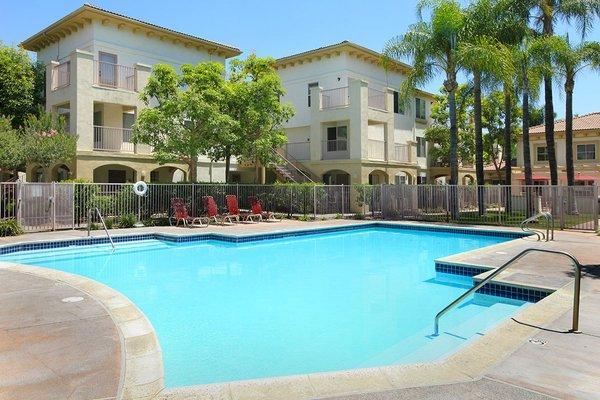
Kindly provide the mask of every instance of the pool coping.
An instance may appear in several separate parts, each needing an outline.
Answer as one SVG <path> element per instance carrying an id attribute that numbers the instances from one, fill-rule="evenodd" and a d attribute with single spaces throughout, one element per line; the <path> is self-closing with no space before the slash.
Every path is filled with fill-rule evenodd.
<path id="1" fill-rule="evenodd" d="M 146 400 L 153 399 L 164 387 L 164 375 L 162 353 L 159 342 L 152 324 L 142 311 L 130 300 L 120 292 L 98 281 L 75 274 L 49 268 L 27 265 L 5 261 L 0 261 L 0 269 L 36 276 L 67 285 L 85 293 L 102 306 L 111 318 L 119 334 L 121 353 L 121 365 L 119 385 L 116 399 Z"/>
<path id="2" fill-rule="evenodd" d="M 191 395 L 195 398 L 252 399 L 306 399 L 412 387 L 437 385 L 469 381 L 481 377 L 486 370 L 516 350 L 519 345 L 539 330 L 535 326 L 543 325 L 555 320 L 571 308 L 572 283 L 560 288 L 538 302 L 519 311 L 513 318 L 502 322 L 481 337 L 471 341 L 452 354 L 433 362 L 413 364 L 400 364 L 387 366 L 287 376 L 173 388 L 165 388 L 162 355 L 156 334 L 150 322 L 134 303 L 121 293 L 97 281 L 77 275 L 47 268 L 24 265 L 12 262 L 0 262 L 0 268 L 32 274 L 63 282 L 85 292 L 105 307 L 115 322 L 122 339 L 122 348 L 124 352 L 122 375 L 118 398 L 144 400 L 162 396 Z M 402 223 L 368 222 L 334 227 L 316 227 L 305 229 L 295 229 L 265 234 L 246 234 L 238 235 L 215 233 L 187 234 L 157 233 L 125 234 L 112 237 L 136 240 L 167 237 L 179 241 L 222 239 L 236 243 L 282 237 L 289 237 L 381 226 L 386 226 L 417 230 L 460 232 L 517 238 L 528 236 L 519 232 L 494 229 Z M 94 240 L 107 238 L 85 238 L 18 242 L 0 247 L 19 246 L 35 243 L 41 244 L 86 241 L 90 244 L 97 244 Z M 507 245 L 514 241 L 507 241 L 484 248 Z M 527 319 L 527 324 L 519 324 L 513 319 Z M 473 264 L 453 262 L 454 265 L 472 266 Z M 531 288 L 537 288 L 531 285 L 520 285 Z M 495 268 L 487 266 L 480 266 L 489 269 Z"/>

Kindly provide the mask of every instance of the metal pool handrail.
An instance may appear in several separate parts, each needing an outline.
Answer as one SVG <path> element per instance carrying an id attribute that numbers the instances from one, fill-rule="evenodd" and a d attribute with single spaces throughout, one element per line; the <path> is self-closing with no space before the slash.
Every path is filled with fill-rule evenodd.
<path id="1" fill-rule="evenodd" d="M 434 328 L 434 337 L 439 334 L 439 319 L 460 303 L 466 298 L 490 281 L 504 270 L 527 254 L 533 252 L 538 252 L 562 255 L 570 259 L 572 262 L 576 272 L 575 279 L 573 306 L 572 327 L 571 332 L 578 332 L 579 316 L 580 294 L 581 270 L 581 265 L 575 257 L 567 252 L 543 249 L 529 248 L 522 251 L 513 257 L 477 284 L 453 301 L 435 315 Z"/>
<path id="2" fill-rule="evenodd" d="M 115 249 L 115 246 L 112 238 L 108 231 L 108 230 L 103 217 L 98 207 L 93 207 L 89 209 L 88 210 L 88 217 L 87 236 L 90 237 L 91 231 L 91 223 L 92 212 L 95 211 L 99 218 L 101 222 L 105 232 L 109 240 L 113 250 Z"/>
<path id="3" fill-rule="evenodd" d="M 541 212 L 537 214 L 524 220 L 520 223 L 520 227 L 524 232 L 529 231 L 533 232 L 538 238 L 538 241 L 543 240 L 547 241 L 554 240 L 554 231 L 555 229 L 554 218 L 550 212 Z M 528 223 L 536 221 L 539 217 L 543 217 L 546 221 L 546 233 L 541 232 L 537 230 L 529 228 L 526 226 Z"/>

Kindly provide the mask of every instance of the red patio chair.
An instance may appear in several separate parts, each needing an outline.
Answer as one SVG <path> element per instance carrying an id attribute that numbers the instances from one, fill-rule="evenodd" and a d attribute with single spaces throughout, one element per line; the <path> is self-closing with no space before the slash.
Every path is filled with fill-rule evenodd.
<path id="1" fill-rule="evenodd" d="M 260 221 L 273 222 L 278 222 L 281 220 L 276 219 L 273 212 L 267 211 L 263 211 L 261 202 L 258 198 L 254 196 L 250 196 L 249 198 L 251 205 L 251 215 L 256 216 L 260 216 Z"/>
<path id="2" fill-rule="evenodd" d="M 223 225 L 225 219 L 229 219 L 230 222 L 232 222 L 230 218 L 219 213 L 217 204 L 212 196 L 204 196 L 202 199 L 204 207 L 205 214 L 205 218 L 207 218 L 209 222 L 213 219 L 217 225 L 220 221 Z"/>
<path id="3" fill-rule="evenodd" d="M 188 212 L 185 202 L 182 198 L 171 198 L 171 206 L 173 210 L 174 216 L 176 220 L 176 225 L 177 227 L 181 221 L 184 227 L 205 227 L 209 224 L 204 225 L 202 222 L 202 217 L 191 217 Z"/>

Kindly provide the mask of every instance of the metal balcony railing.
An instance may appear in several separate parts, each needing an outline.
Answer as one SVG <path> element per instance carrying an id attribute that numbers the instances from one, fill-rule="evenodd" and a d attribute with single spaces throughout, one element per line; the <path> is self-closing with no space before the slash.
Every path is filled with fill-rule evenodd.
<path id="1" fill-rule="evenodd" d="M 131 91 L 136 91 L 137 89 L 136 85 L 135 68 L 101 61 L 94 61 L 94 84 L 103 87 L 124 89 Z"/>
<path id="2" fill-rule="evenodd" d="M 102 126 L 94 126 L 94 150 L 121 152 L 129 152 L 131 153 L 135 151 L 135 146 L 132 140 L 132 129 Z"/>
<path id="3" fill-rule="evenodd" d="M 394 150 L 392 154 L 391 161 L 402 162 L 410 162 L 410 148 L 408 145 L 400 144 L 395 144 L 394 146 Z"/>
<path id="4" fill-rule="evenodd" d="M 382 110 L 387 110 L 386 105 L 386 93 L 371 87 L 368 87 L 368 106 L 375 109 Z"/>
<path id="5" fill-rule="evenodd" d="M 385 160 L 385 148 L 386 142 L 382 140 L 368 139 L 367 146 L 367 155 L 368 159 L 375 160 Z"/>
<path id="6" fill-rule="evenodd" d="M 57 90 L 64 87 L 70 85 L 70 61 L 66 61 L 54 67 L 52 73 L 52 90 Z"/>
<path id="7" fill-rule="evenodd" d="M 323 90 L 321 92 L 321 108 L 324 109 L 336 108 L 345 107 L 350 104 L 348 88 L 347 86 L 338 88 Z"/>

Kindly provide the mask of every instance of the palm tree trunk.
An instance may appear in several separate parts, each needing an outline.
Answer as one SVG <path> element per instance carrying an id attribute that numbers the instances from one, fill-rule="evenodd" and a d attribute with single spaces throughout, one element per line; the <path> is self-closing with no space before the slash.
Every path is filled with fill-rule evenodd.
<path id="1" fill-rule="evenodd" d="M 450 152 L 449 156 L 450 166 L 450 184 L 449 203 L 450 214 L 453 219 L 457 219 L 459 215 L 458 210 L 458 196 L 457 189 L 454 185 L 458 185 L 458 158 L 457 154 L 458 138 L 457 116 L 456 111 L 456 101 L 455 97 L 456 91 L 455 87 L 448 92 L 448 101 L 450 125 Z"/>
<path id="2" fill-rule="evenodd" d="M 483 147 L 482 124 L 481 86 L 481 71 L 474 71 L 473 75 L 474 91 L 474 120 L 475 140 L 476 176 L 478 188 L 478 207 L 479 215 L 481 216 L 485 214 L 485 208 L 483 188 L 485 178 L 484 175 Z"/>
<path id="3" fill-rule="evenodd" d="M 511 186 L 510 188 L 512 177 L 512 137 L 511 126 L 512 114 L 511 116 L 512 101 L 511 94 L 507 85 L 505 83 L 504 92 L 504 111 L 505 115 L 504 128 L 504 139 L 503 154 L 505 165 L 505 176 L 504 181 L 507 186 L 506 192 L 505 211 L 510 214 L 511 210 Z"/>
<path id="4" fill-rule="evenodd" d="M 548 75 L 544 75 L 544 94 L 545 98 L 544 117 L 547 155 L 551 178 L 551 185 L 558 185 L 558 174 L 555 148 L 554 127 L 554 111 L 553 104 L 552 81 L 552 77 Z M 545 8 L 543 11 L 543 34 L 550 37 L 553 33 L 553 6 L 552 2 L 545 0 L 544 3 Z"/>
<path id="5" fill-rule="evenodd" d="M 533 183 L 530 147 L 529 124 L 529 89 L 528 87 L 529 83 L 525 72 L 524 77 L 524 87 L 522 97 L 522 116 L 523 149 L 524 169 L 525 182 L 526 188 L 525 192 L 526 196 L 526 216 L 531 217 L 534 211 L 533 192 L 532 187 Z"/>
<path id="6" fill-rule="evenodd" d="M 572 105 L 574 84 L 574 80 L 572 76 L 566 78 L 565 87 L 566 99 L 565 122 L 565 132 L 566 152 L 565 156 L 566 164 L 567 182 L 568 186 L 574 186 L 575 182 L 574 173 L 573 146 L 573 114 Z"/>

